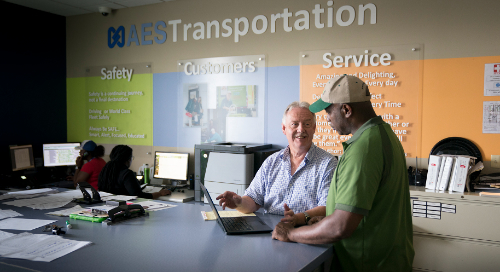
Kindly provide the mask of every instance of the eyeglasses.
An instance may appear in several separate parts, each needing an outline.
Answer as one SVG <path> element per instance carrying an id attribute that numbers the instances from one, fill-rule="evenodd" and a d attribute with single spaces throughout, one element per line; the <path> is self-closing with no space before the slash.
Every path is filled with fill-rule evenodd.
<path id="1" fill-rule="evenodd" d="M 132 162 L 134 160 L 134 156 L 132 156 L 131 158 Z"/>

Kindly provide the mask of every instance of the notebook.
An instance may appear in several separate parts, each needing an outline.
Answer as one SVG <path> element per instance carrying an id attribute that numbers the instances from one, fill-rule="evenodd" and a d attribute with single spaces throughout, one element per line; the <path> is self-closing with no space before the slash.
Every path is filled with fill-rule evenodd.
<path id="1" fill-rule="evenodd" d="M 273 229 L 263 222 L 260 218 L 256 216 L 246 217 L 227 217 L 221 218 L 207 190 L 204 185 L 200 183 L 201 188 L 216 217 L 218 223 L 227 235 L 239 234 L 260 233 L 264 233 L 273 231 Z"/>

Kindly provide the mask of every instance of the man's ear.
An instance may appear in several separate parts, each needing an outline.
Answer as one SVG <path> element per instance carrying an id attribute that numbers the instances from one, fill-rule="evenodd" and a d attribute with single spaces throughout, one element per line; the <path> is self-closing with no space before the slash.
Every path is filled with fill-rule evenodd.
<path id="1" fill-rule="evenodd" d="M 286 131 L 285 133 L 286 128 L 284 124 L 282 122 L 282 131 L 284 135 L 286 135 Z"/>
<path id="2" fill-rule="evenodd" d="M 342 109 L 341 109 L 343 113 L 345 118 L 348 118 L 352 116 L 353 112 L 353 110 L 351 106 L 347 104 L 342 104 Z"/>

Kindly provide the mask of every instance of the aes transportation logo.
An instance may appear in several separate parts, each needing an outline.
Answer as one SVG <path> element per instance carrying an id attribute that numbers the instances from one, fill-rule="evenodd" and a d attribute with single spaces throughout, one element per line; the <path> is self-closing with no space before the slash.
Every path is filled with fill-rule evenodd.
<path id="1" fill-rule="evenodd" d="M 125 29 L 123 26 L 119 26 L 115 31 L 115 27 L 110 27 L 108 30 L 108 47 L 111 48 L 115 47 L 116 44 L 120 48 L 124 46 L 125 42 Z"/>

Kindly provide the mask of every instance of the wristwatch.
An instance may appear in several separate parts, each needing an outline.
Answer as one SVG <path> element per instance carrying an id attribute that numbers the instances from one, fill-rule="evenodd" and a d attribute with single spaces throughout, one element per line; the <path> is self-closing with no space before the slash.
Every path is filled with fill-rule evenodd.
<path id="1" fill-rule="evenodd" d="M 311 218 L 309 214 L 307 212 L 303 212 L 305 216 L 305 223 L 307 224 Z"/>

